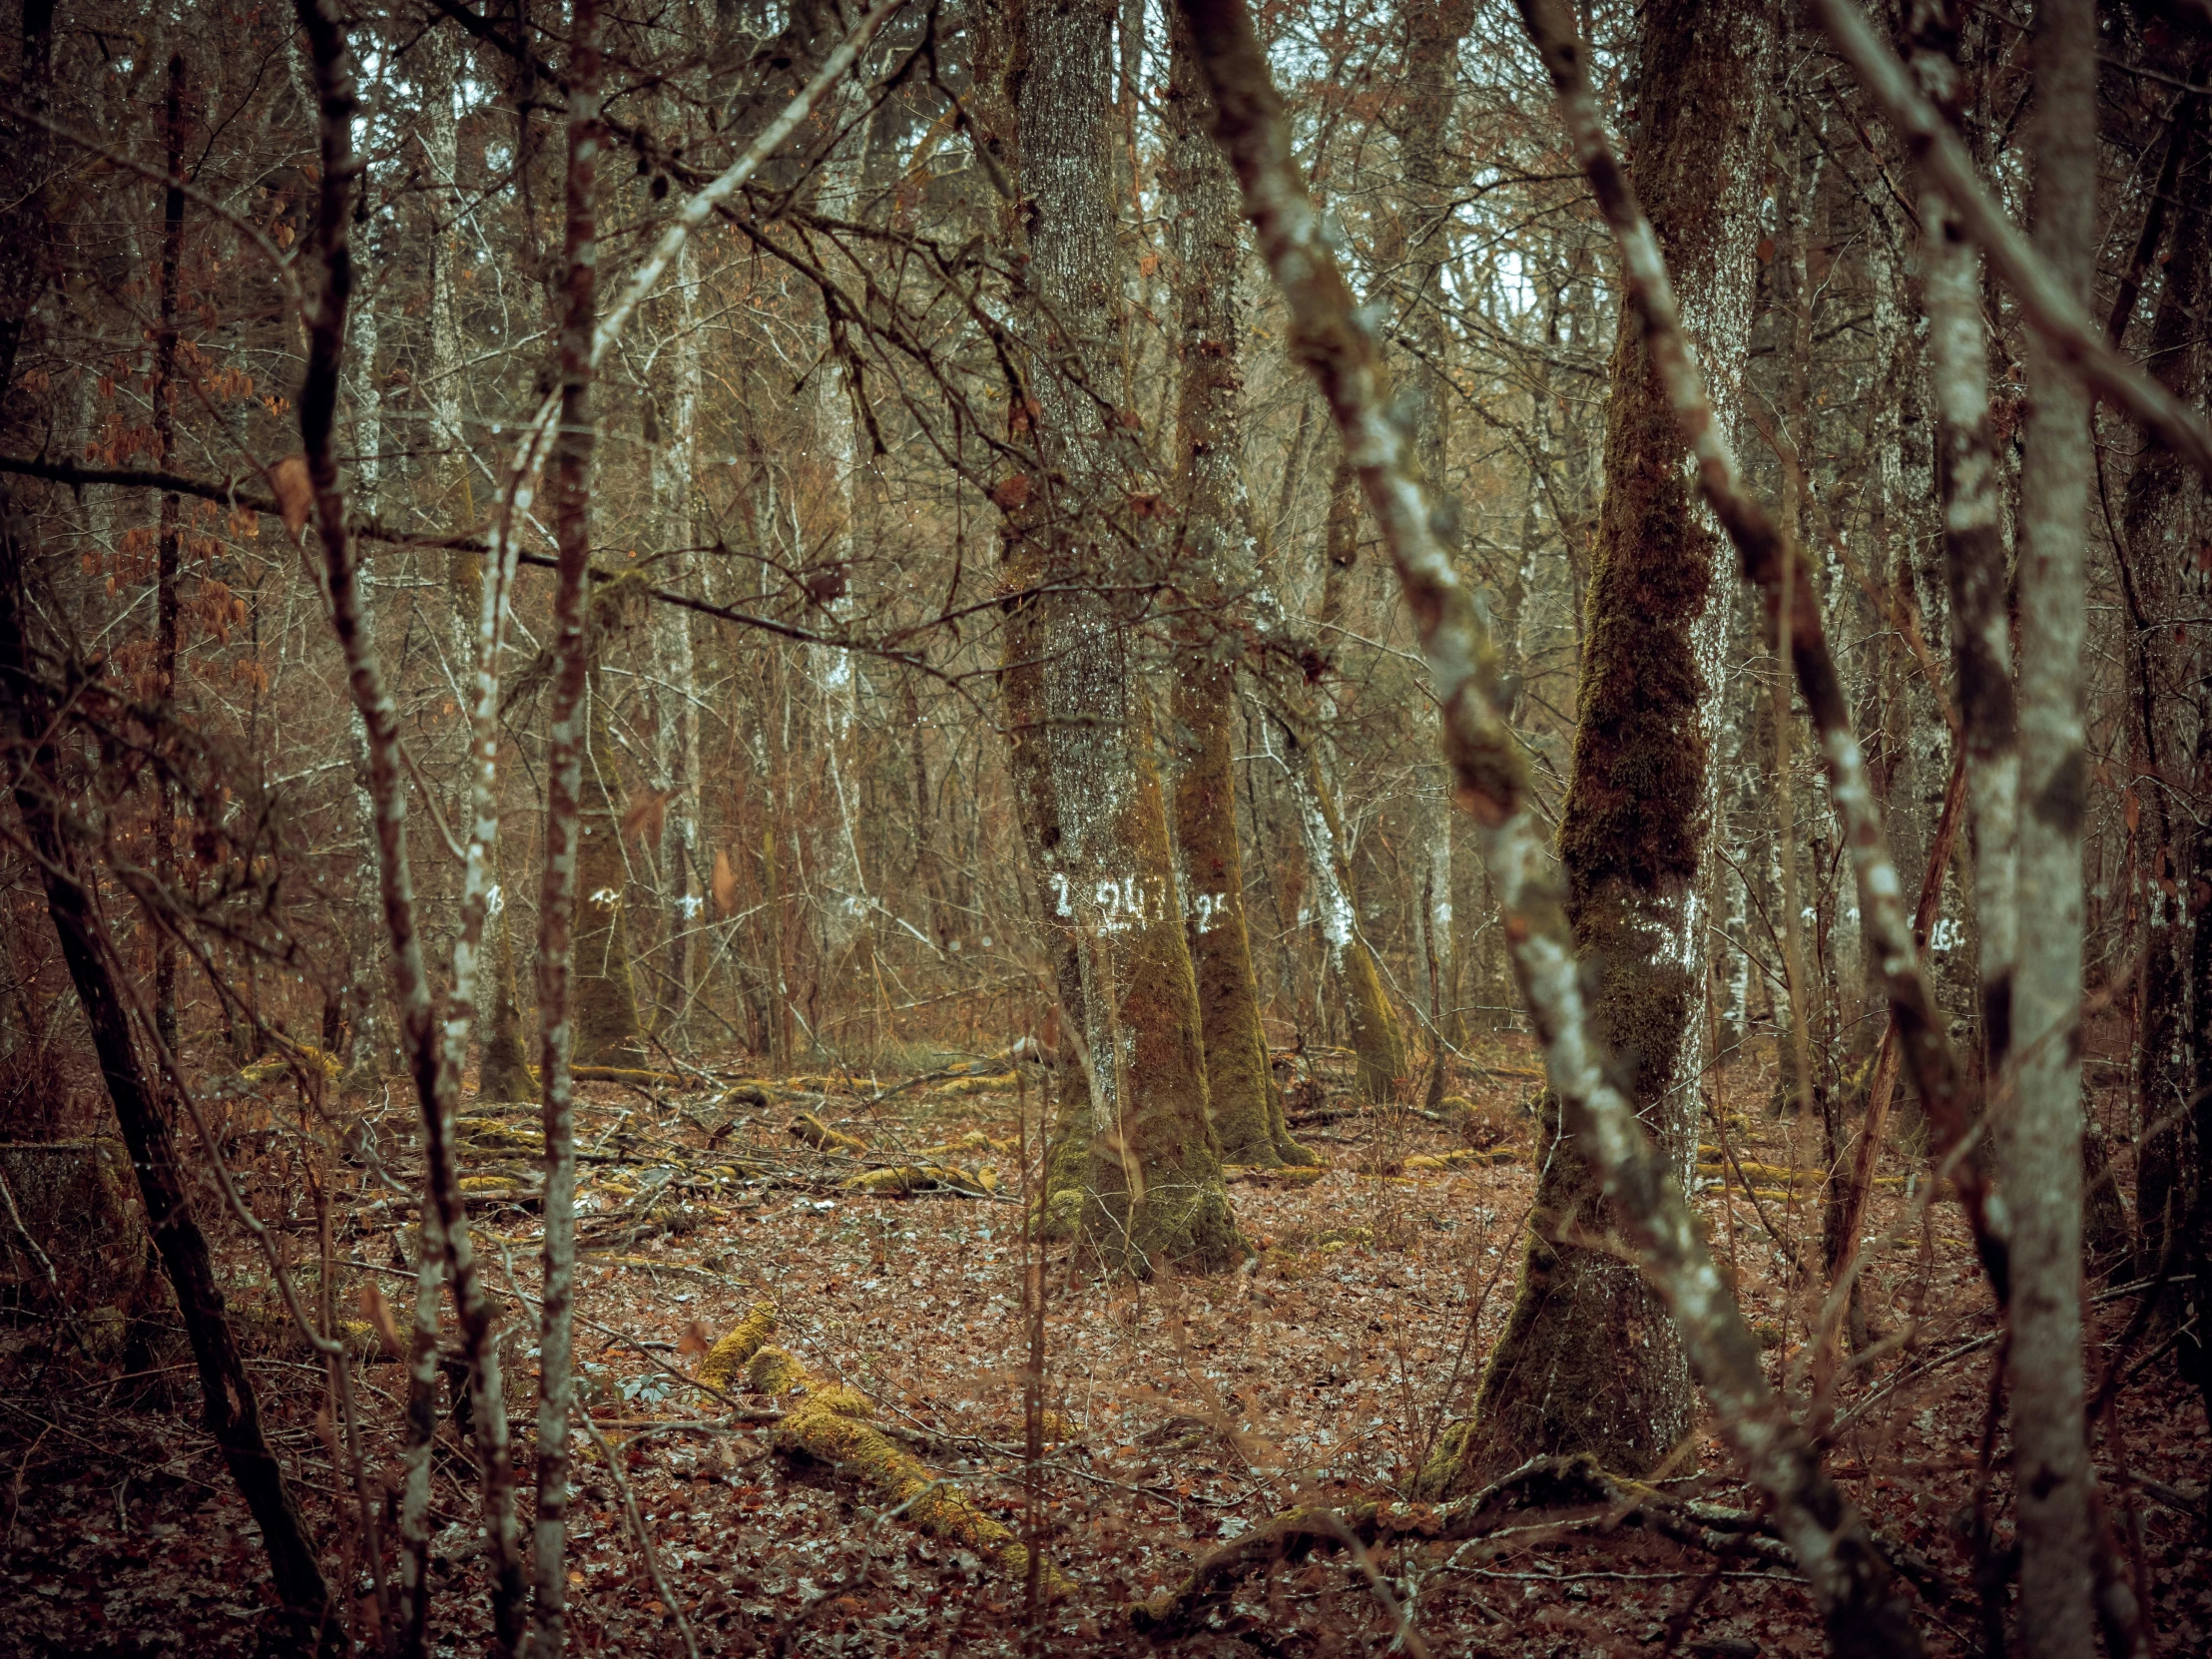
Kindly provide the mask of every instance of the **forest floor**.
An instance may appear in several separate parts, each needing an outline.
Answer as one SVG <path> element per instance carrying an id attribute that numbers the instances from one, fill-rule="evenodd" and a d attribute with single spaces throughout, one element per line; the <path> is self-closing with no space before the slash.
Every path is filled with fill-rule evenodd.
<path id="1" fill-rule="evenodd" d="M 1006 1192 L 974 1166 L 993 1155 L 979 1141 L 946 1191 L 893 1197 L 845 1190 L 865 1159 L 801 1147 L 783 1127 L 799 1107 L 875 1151 L 1019 1137 L 1022 1097 L 974 1078 L 909 1088 L 864 1111 L 852 1088 L 766 1086 L 751 1109 L 713 1096 L 590 1084 L 583 1140 L 629 1159 L 585 1167 L 585 1236 L 612 1240 L 579 1273 L 579 1361 L 670 1591 L 701 1653 L 947 1655 L 1021 1651 L 1024 1586 L 850 1479 L 775 1449 L 772 1422 L 742 1422 L 674 1376 L 766 1296 L 779 1310 L 777 1339 L 821 1379 L 855 1384 L 935 1475 L 957 1480 L 983 1512 L 1024 1534 L 1023 1377 L 1032 1332 L 1021 1313 L 1025 1255 L 1009 1175 Z M 1126 1608 L 1181 1581 L 1198 1555 L 1296 1503 L 1391 1495 L 1463 1411 L 1514 1291 L 1528 1164 L 1533 1049 L 1501 1040 L 1453 1087 L 1505 1130 L 1504 1159 L 1397 1174 L 1465 1144 L 1444 1127 L 1405 1111 L 1360 1109 L 1327 1074 L 1293 1089 L 1295 1131 L 1332 1166 L 1312 1184 L 1240 1179 L 1233 1192 L 1258 1265 L 1223 1278 L 1137 1285 L 1088 1277 L 1063 1248 L 1046 1259 L 1047 1402 L 1055 1430 L 1034 1515 L 1044 1552 L 1073 1588 L 1044 1612 L 1034 1652 L 1294 1655 L 1389 1650 L 1396 1634 L 1372 1584 L 1342 1556 L 1278 1565 L 1195 1633 L 1167 1642 L 1132 1635 Z M 164 1371 L 123 1380 L 38 1354 L 0 1352 L 0 1654 L 219 1655 L 252 1651 L 259 1543 L 211 1446 L 197 1428 L 197 1391 L 181 1352 Z M 1978 1651 L 1971 1535 L 1993 1357 L 1991 1306 L 1953 1210 L 1909 1204 L 1901 1179 L 1877 1194 L 1869 1306 L 1878 1333 L 1912 1334 L 1844 1372 L 1823 1408 L 1837 1426 L 1829 1464 L 1887 1537 L 1934 1563 L 1952 1595 L 1916 1605 L 1940 1654 Z M 1721 1559 L 1602 1516 L 1513 1538 L 1375 1551 L 1372 1564 L 1430 1653 L 1816 1653 L 1819 1621 L 1794 1573 L 1754 1552 Z M 2165 1652 L 2212 1643 L 2212 1550 L 2183 1508 L 2207 1475 L 2202 1407 L 2160 1356 L 2131 1372 L 2096 1452 Z M 1758 1183 L 1754 1206 L 1732 1178 L 1699 1194 L 1772 1368 L 1804 1409 L 1814 1296 L 1797 1285 L 1769 1226 L 1808 1262 L 1819 1258 L 1819 1191 L 1783 1173 L 1819 1163 L 1819 1126 L 1766 1111 L 1773 1068 L 1742 1059 L 1720 1077 L 1735 1157 Z M 582 1653 L 683 1654 L 678 1611 L 663 1601 L 606 1465 L 581 1442 L 570 1571 L 574 1645 Z M 268 1419 L 335 1565 L 347 1546 L 319 1364 L 273 1338 L 261 1346 Z M 445 1423 L 436 1473 L 435 1652 L 480 1652 L 485 1633 L 471 1468 Z M 343 1312 L 373 1311 L 372 1282 L 405 1320 L 390 1214 L 358 1200 L 334 1245 Z M 496 1288 L 534 1289 L 536 1218 L 478 1179 Z M 371 1463 L 394 1486 L 404 1370 L 375 1351 L 359 1372 Z M 1751 1501 L 1709 1430 L 1662 1471 L 1667 1492 L 1737 1505 Z M 273 1327 L 265 1285 L 237 1240 L 224 1246 L 243 1327 Z M 2101 1280 L 2094 1329 L 2101 1343 L 2125 1324 L 2133 1299 Z M 701 1195 L 688 1206 L 640 1208 L 664 1167 Z M 2010 1537 L 2000 1436 L 1987 1482 L 1998 1548 Z M 526 1492 L 531 1349 L 514 1346 Z M 528 1113 L 476 1120 L 484 1135 L 527 1143 Z M 302 1214 L 277 1174 L 258 1181 L 266 1212 Z M 335 1186 L 374 1197 L 360 1167 L 338 1167 Z M 315 1225 L 288 1234 L 311 1269 Z"/>

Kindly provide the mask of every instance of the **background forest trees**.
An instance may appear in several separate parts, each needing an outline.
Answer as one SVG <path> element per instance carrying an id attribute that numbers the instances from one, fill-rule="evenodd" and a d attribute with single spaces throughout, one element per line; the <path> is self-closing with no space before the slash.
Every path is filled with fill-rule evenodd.
<path id="1" fill-rule="evenodd" d="M 488 1640 L 550 1653 L 593 1638 L 568 1622 L 571 1437 L 600 1434 L 579 1264 L 614 1237 L 589 1186 L 683 1090 L 714 1090 L 702 1158 L 750 1111 L 885 1101 L 958 1072 L 1008 1079 L 1021 1234 L 1026 1541 L 936 1491 L 908 1450 L 747 1321 L 700 1369 L 720 1411 L 749 1375 L 787 1450 L 867 1472 L 925 1527 L 1025 1576 L 1029 1618 L 1057 1592 L 1036 1531 L 1047 1412 L 1046 1262 L 1116 1285 L 1265 1270 L 1303 1182 L 1406 1175 L 1408 1151 L 1343 1153 L 1343 1134 L 1463 1138 L 1430 1173 L 1528 1157 L 1459 1347 L 1393 1479 L 1430 1499 L 1483 1493 L 1533 1456 L 1590 1452 L 1612 1476 L 1664 1475 L 1708 1429 L 1734 1454 L 1842 1652 L 1914 1640 L 1893 1571 L 1944 1606 L 1821 1469 L 1846 1391 L 1894 1387 L 1926 1343 L 1882 1252 L 1916 1230 L 1962 1253 L 1996 1359 L 1958 1591 L 2034 1652 L 2138 1651 L 2155 1594 L 2140 1524 L 2108 1519 L 2123 1368 L 2212 1393 L 2197 1301 L 2212 1238 L 2212 953 L 2204 315 L 2212 283 L 2212 15 L 2182 4 L 1815 5 L 1169 4 L 508 1 L 194 7 L 26 0 L 10 13 L 0 111 L 0 678 L 14 810 L 0 851 L 0 1150 L 26 1326 L 64 1294 L 38 1220 L 72 1181 L 147 1219 L 216 1441 L 258 1522 L 291 1640 L 427 1641 L 447 1402 L 482 1524 Z M 265 1433 L 235 1285 L 260 1272 L 326 1381 L 329 1495 L 304 1505 Z M 104 1336 L 67 1307 L 78 1360 L 136 1376 L 161 1363 L 140 1289 Z M 999 1178 L 898 1145 L 886 1183 L 1006 1200 Z M 521 1101 L 512 1170 L 474 1174 L 482 1119 Z M 808 1111 L 793 1126 L 827 1160 L 884 1150 Z M 1999 1522 L 1987 1486 L 1999 1423 L 2026 1477 Z M 1758 1321 L 1734 1191 L 1780 1309 Z M 619 1248 L 679 1231 L 645 1189 Z M 1185 1625 L 1257 1544 L 1154 1618 Z M 1548 1464 L 1533 1502 L 1599 1501 Z M 371 1337 L 405 1375 L 370 1403 Z M 2033 238 L 2002 251 L 1987 204 Z"/>

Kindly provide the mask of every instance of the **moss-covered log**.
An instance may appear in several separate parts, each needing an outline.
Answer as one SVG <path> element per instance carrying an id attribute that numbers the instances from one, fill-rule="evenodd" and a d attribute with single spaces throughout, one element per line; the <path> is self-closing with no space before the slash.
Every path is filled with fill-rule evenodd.
<path id="1" fill-rule="evenodd" d="M 770 1438 L 779 1450 L 823 1463 L 872 1489 L 886 1514 L 897 1514 L 923 1532 L 973 1551 L 1009 1579 L 1024 1581 L 1030 1568 L 1029 1550 L 1006 1525 L 988 1516 L 959 1485 L 932 1475 L 926 1466 L 872 1425 L 873 1403 L 857 1389 L 813 1378 L 788 1350 L 764 1346 L 751 1356 L 747 1374 L 754 1388 L 787 1403 L 785 1414 L 772 1428 Z M 1042 1564 L 1041 1583 L 1045 1597 L 1058 1599 L 1074 1586 L 1050 1561 Z"/>

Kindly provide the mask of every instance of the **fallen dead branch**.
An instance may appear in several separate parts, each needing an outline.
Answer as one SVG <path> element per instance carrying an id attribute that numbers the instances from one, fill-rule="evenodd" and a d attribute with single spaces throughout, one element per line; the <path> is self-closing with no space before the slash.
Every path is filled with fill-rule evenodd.
<path id="1" fill-rule="evenodd" d="M 1191 1633 L 1246 1580 L 1321 1551 L 1401 1542 L 1465 1542 L 1540 1531 L 1546 1534 L 1644 1526 L 1676 1543 L 1717 1555 L 1751 1556 L 1775 1567 L 1793 1568 L 1793 1554 L 1764 1518 L 1750 1510 L 1668 1496 L 1656 1488 L 1609 1474 L 1588 1456 L 1534 1458 L 1475 1494 L 1441 1505 L 1371 1502 L 1340 1508 L 1316 1506 L 1296 1509 L 1203 1555 L 1182 1586 L 1128 1609 L 1132 1628 L 1162 1641 Z M 1934 1564 L 1908 1548 L 1877 1540 L 1892 1565 L 1937 1607 L 1950 1599 L 1950 1586 Z"/>

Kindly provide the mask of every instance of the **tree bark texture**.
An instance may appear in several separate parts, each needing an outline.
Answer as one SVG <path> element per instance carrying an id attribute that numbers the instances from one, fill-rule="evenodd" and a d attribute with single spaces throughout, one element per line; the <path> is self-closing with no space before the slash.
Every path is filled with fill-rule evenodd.
<path id="1" fill-rule="evenodd" d="M 1394 128 L 1403 187 L 1382 259 L 1396 266 L 1397 330 L 1414 357 L 1406 376 L 1414 444 L 1431 500 L 1456 539 L 1457 513 L 1444 476 L 1455 396 L 1448 363 L 1453 339 L 1444 318 L 1443 269 L 1451 248 L 1448 232 L 1463 171 L 1448 146 L 1457 90 L 1459 49 L 1474 16 L 1470 0 L 1406 6 L 1403 93 Z M 1431 1094 L 1441 1094 L 1443 1056 L 1458 1039 L 1452 919 L 1452 822 L 1448 766 L 1424 767 L 1413 789 L 1411 836 L 1414 1002 L 1429 1030 Z"/>
<path id="2" fill-rule="evenodd" d="M 571 935 L 587 861 L 579 843 L 595 828 L 620 854 L 618 823 L 585 824 L 585 782 L 594 716 L 587 609 L 592 523 L 590 494 L 596 437 L 593 337 L 597 320 L 598 169 L 604 138 L 601 123 L 600 13 L 595 0 L 577 0 L 571 31 L 564 263 L 566 303 L 559 336 L 562 407 L 553 456 L 553 510 L 560 566 L 553 613 L 555 671 L 546 760 L 547 791 L 537 958 L 544 1183 L 531 1653 L 534 1659 L 559 1659 L 567 1643 L 566 1529 L 574 1365 L 573 1312 L 576 1266 L 576 1160 L 572 1063 L 578 1040 L 613 1035 L 572 1025 L 571 993 L 577 941 Z M 610 957 L 620 948 L 623 918 L 618 897 L 607 920 Z"/>
<path id="3" fill-rule="evenodd" d="M 1547 1077 L 1575 1140 L 1595 1162 L 1646 1270 L 1663 1289 L 1726 1440 L 1773 1507 L 1777 1526 L 1804 1570 L 1836 1651 L 1853 1657 L 1920 1653 L 1919 1635 L 1865 1526 L 1821 1468 L 1818 1454 L 1762 1375 L 1757 1345 L 1725 1287 L 1675 1178 L 1652 1148 L 1591 1030 L 1560 877 L 1546 862 L 1527 790 L 1526 764 L 1501 720 L 1509 701 L 1479 610 L 1436 539 L 1403 433 L 1389 419 L 1380 346 L 1337 266 L 1323 220 L 1307 197 L 1263 51 L 1241 0 L 1182 0 L 1217 103 L 1217 135 L 1235 166 L 1261 251 L 1284 295 L 1296 348 L 1323 389 L 1396 567 L 1438 694 L 1458 790 L 1498 896 L 1518 986 L 1544 1049 Z M 1675 335 L 1672 294 L 1652 235 L 1602 135 L 1571 13 L 1534 2 L 1522 14 L 1550 69 L 1578 156 L 1612 222 L 1663 358 L 1684 434 L 1693 440 L 1701 482 L 1764 591 L 1772 592 L 1773 535 L 1762 514 L 1746 509 L 1732 461 L 1713 436 L 1710 408 Z M 1792 620 L 1801 676 L 1816 710 L 1841 717 L 1816 611 L 1801 606 Z M 1848 731 L 1829 748 L 1833 791 L 1865 795 Z M 1875 832 L 1853 858 L 1864 889 L 1897 884 Z"/>
<path id="4" fill-rule="evenodd" d="M 1232 742 L 1243 639 L 1238 612 L 1257 579 L 1257 564 L 1241 462 L 1241 378 L 1236 292 L 1243 229 L 1233 182 L 1214 142 L 1203 75 L 1190 52 L 1187 28 L 1170 25 L 1170 178 L 1180 268 L 1180 378 L 1175 450 L 1182 515 L 1177 581 L 1183 613 L 1173 674 L 1174 822 L 1179 883 L 1199 998 L 1211 1115 L 1225 1160 L 1260 1165 L 1310 1161 L 1288 1136 L 1271 1071 L 1247 923 Z"/>
<path id="5" fill-rule="evenodd" d="M 1219 1146 L 1209 1119 L 1201 1018 L 1154 754 L 1153 720 L 1130 670 L 1124 626 L 1110 597 L 1077 585 L 1113 578 L 1123 561 L 1097 525 L 1098 504 L 1120 488 L 1121 464 L 1100 407 L 1122 281 L 1112 214 L 1109 14 L 1077 0 L 1036 0 L 1022 14 L 1023 52 L 1012 70 L 1024 199 L 1029 217 L 1030 274 L 1049 332 L 1034 356 L 1031 383 L 1043 473 L 1028 482 L 1045 500 L 1048 572 L 1065 586 L 1042 606 L 1043 705 L 1060 835 L 1052 878 L 1062 925 L 1074 930 L 1083 985 L 1092 1100 L 1085 1225 L 1108 1258 L 1139 1274 L 1169 1264 L 1202 1271 L 1233 1266 L 1244 1250 L 1222 1183 Z"/>
<path id="6" fill-rule="evenodd" d="M 1709 934 L 1703 859 L 1716 800 L 1713 744 L 1729 609 L 1728 546 L 1694 497 L 1669 394 L 1654 368 L 1636 309 L 1624 306 L 1608 401 L 1605 476 L 1573 761 L 1558 842 L 1578 949 L 1600 974 L 1592 1011 L 1597 1032 L 1630 1073 L 1637 1110 L 1678 1181 L 1687 1181 L 1694 1159 L 1705 1044 L 1704 996 Z M 1591 1243 L 1615 1228 L 1598 1172 L 1562 1133 L 1556 1106 L 1544 1112 L 1544 1154 L 1517 1298 L 1485 1371 L 1472 1423 L 1455 1431 L 1453 1488 L 1476 1485 L 1533 1454 L 1591 1451 L 1608 1467 L 1641 1472 L 1689 1430 L 1692 1394 L 1684 1349 L 1659 1295 L 1634 1265 Z M 1762 12 L 1725 16 L 1689 0 L 1643 7 L 1636 41 L 1644 96 L 1630 175 L 1685 292 L 1700 296 L 1684 327 L 1732 410 L 1748 346 L 1763 101 L 1774 22 Z"/>
<path id="7" fill-rule="evenodd" d="M 345 663 L 349 692 L 364 734 L 385 934 L 403 1053 L 423 1118 L 429 1203 L 436 1206 L 472 1384 L 496 1653 L 512 1654 L 521 1634 L 524 1582 L 514 1515 L 505 1401 L 492 1316 L 475 1261 L 459 1187 L 452 1133 L 460 1070 L 473 1016 L 474 960 L 497 809 L 491 788 L 497 719 L 496 669 L 504 583 L 489 585 L 479 661 L 472 755 L 476 780 L 467 882 L 443 1037 L 425 966 L 406 831 L 406 797 L 400 774 L 396 708 L 366 627 L 359 574 L 331 443 L 353 272 L 347 237 L 358 165 L 350 145 L 355 106 L 340 27 L 318 0 L 298 0 L 295 10 L 309 46 L 320 117 L 320 174 L 312 232 L 322 279 L 307 311 L 308 362 L 298 399 L 298 418 L 331 623 Z"/>
<path id="8" fill-rule="evenodd" d="M 2083 1194 L 2080 1011 L 2084 919 L 2081 845 L 2088 776 L 2081 699 L 2086 515 L 2090 482 L 2090 398 L 2079 377 L 2039 335 L 2029 336 L 2029 402 L 2022 467 L 2018 557 L 2020 790 L 2018 891 L 2035 922 L 2021 928 L 2011 1004 L 2013 1112 L 1997 1117 L 2001 1212 L 2012 1264 L 2008 1372 L 2020 1556 L 2020 1632 L 2023 1651 L 2037 1659 L 2085 1659 L 2093 1650 L 2091 1587 L 2093 1481 L 2085 1439 L 2080 1255 Z M 2096 243 L 2095 13 L 2091 0 L 2048 0 L 2036 13 L 2033 218 L 2034 244 L 2077 301 L 2086 303 Z"/>

